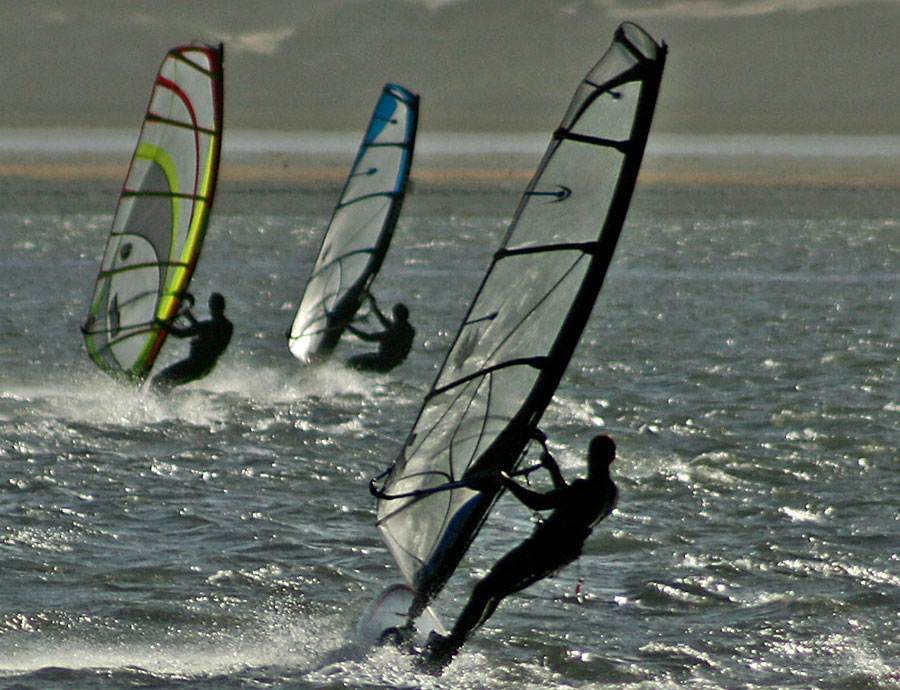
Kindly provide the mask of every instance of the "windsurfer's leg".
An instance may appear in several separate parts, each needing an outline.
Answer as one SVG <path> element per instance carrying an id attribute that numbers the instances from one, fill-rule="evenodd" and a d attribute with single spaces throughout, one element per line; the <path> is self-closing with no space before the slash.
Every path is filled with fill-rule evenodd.
<path id="1" fill-rule="evenodd" d="M 376 353 L 370 353 L 353 356 L 347 360 L 347 364 L 352 368 L 365 371 L 370 371 L 383 372 L 388 371 L 390 367 L 386 368 L 381 356 Z"/>
<path id="2" fill-rule="evenodd" d="M 182 385 L 191 381 L 198 377 L 201 372 L 195 364 L 188 359 L 172 364 L 157 375 L 151 381 L 150 388 L 155 391 L 160 392 L 164 392 L 176 386 Z"/>
<path id="3" fill-rule="evenodd" d="M 501 564 L 508 559 L 504 558 L 475 586 L 469 600 L 457 619 L 449 635 L 445 636 L 432 632 L 422 655 L 416 663 L 424 670 L 436 675 L 441 673 L 462 646 L 470 633 L 486 621 L 494 612 L 504 597 L 510 592 L 503 581 L 507 577 Z"/>
<path id="4" fill-rule="evenodd" d="M 451 636 L 463 640 L 474 630 L 482 625 L 492 616 L 503 599 L 509 595 L 520 591 L 553 574 L 575 559 L 580 552 L 566 546 L 559 548 L 550 535 L 532 537 L 502 557 L 482 580 L 476 584 L 468 602 L 454 624 Z"/>
<path id="5" fill-rule="evenodd" d="M 542 577 L 544 572 L 534 572 L 534 565 L 542 562 L 541 554 L 534 553 L 531 540 L 527 540 L 502 557 L 475 586 L 466 605 L 456 621 L 451 632 L 451 636 L 463 640 L 475 629 L 483 624 L 496 610 L 502 600 L 507 596 L 526 587 Z"/>
<path id="6" fill-rule="evenodd" d="M 496 610 L 503 598 L 510 593 L 507 589 L 498 587 L 500 583 L 490 580 L 488 576 L 476 585 L 466 605 L 455 622 L 451 632 L 451 637 L 458 639 L 460 644 L 465 640 L 472 631 L 483 624 Z"/>
<path id="7" fill-rule="evenodd" d="M 515 590 L 508 584 L 503 581 L 507 579 L 507 573 L 498 565 L 505 560 L 501 559 L 488 575 L 475 585 L 469 600 L 457 619 L 450 633 L 445 636 L 432 632 L 422 654 L 415 662 L 426 672 L 436 675 L 440 674 L 463 645 L 469 635 L 493 614 L 505 596 Z"/>
<path id="8" fill-rule="evenodd" d="M 432 633 L 422 657 L 418 662 L 425 671 L 437 674 L 449 663 L 471 633 L 489 619 L 506 596 L 519 591 L 552 574 L 576 558 L 579 552 L 566 545 L 559 547 L 553 534 L 541 533 L 530 538 L 501 558 L 483 579 L 476 584 L 465 607 L 458 617 L 449 635 L 443 636 Z"/>

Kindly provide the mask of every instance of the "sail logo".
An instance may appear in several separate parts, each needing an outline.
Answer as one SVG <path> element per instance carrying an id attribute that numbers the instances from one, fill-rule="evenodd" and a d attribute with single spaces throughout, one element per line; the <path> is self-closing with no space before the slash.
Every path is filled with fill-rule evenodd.
<path id="1" fill-rule="evenodd" d="M 484 329 L 479 326 L 475 330 L 467 332 L 460 342 L 453 359 L 455 370 L 459 371 L 474 353 L 484 333 Z M 470 326 L 474 324 L 486 323 L 490 324 L 498 315 L 499 312 L 494 312 L 486 316 L 474 319 L 466 322 L 465 326 Z"/>
<path id="2" fill-rule="evenodd" d="M 472 355 L 480 339 L 480 335 L 477 331 L 468 333 L 464 338 L 454 358 L 454 366 L 457 371 L 461 370 L 465 363 Z"/>
<path id="3" fill-rule="evenodd" d="M 109 303 L 107 313 L 110 333 L 112 337 L 116 337 L 119 333 L 121 329 L 119 308 L 118 301 L 118 295 L 116 292 L 112 297 Z"/>

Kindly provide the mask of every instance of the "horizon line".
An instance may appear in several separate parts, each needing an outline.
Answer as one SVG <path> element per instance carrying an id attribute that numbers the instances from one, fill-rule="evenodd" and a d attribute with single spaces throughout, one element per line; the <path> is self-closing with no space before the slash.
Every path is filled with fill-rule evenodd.
<path id="1" fill-rule="evenodd" d="M 651 133 L 645 153 L 652 156 L 693 157 L 711 157 L 730 156 L 874 158 L 900 157 L 900 134 L 742 133 Z M 133 152 L 138 132 L 131 129 L 95 127 L 0 127 L 0 153 L 62 153 L 127 154 Z M 222 140 L 225 154 L 354 155 L 359 145 L 363 132 L 347 130 L 269 130 L 231 129 Z M 540 155 L 549 143 L 550 135 L 544 132 L 453 132 L 419 131 L 416 153 L 423 155 L 476 155 L 503 154 Z"/>

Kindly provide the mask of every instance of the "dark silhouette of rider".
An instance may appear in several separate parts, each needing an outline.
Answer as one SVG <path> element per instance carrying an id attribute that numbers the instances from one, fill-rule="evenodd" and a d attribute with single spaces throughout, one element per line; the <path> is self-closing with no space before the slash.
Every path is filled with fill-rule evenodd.
<path id="1" fill-rule="evenodd" d="M 351 324 L 346 328 L 362 340 L 379 343 L 378 352 L 357 355 L 349 359 L 348 363 L 351 367 L 367 371 L 386 372 L 394 368 L 404 361 L 411 349 L 415 334 L 415 330 L 409 322 L 409 310 L 403 303 L 395 304 L 392 311 L 393 320 L 385 316 L 379 309 L 373 295 L 367 294 L 373 312 L 381 323 L 385 330 L 373 333 L 367 333 L 358 329 Z"/>
<path id="2" fill-rule="evenodd" d="M 187 327 L 178 327 L 173 324 L 166 326 L 167 332 L 179 338 L 192 338 L 188 357 L 169 366 L 153 378 L 150 385 L 151 389 L 158 392 L 165 392 L 172 388 L 207 376 L 213 369 L 218 359 L 228 346 L 233 332 L 233 325 L 224 315 L 225 299 L 219 292 L 213 292 L 208 301 L 209 312 L 212 318 L 199 322 L 188 309 L 181 314 L 190 322 Z M 192 307 L 194 299 L 188 295 Z"/>
<path id="3" fill-rule="evenodd" d="M 617 489 L 610 477 L 609 468 L 615 457 L 615 443 L 608 435 L 598 435 L 590 442 L 587 460 L 588 470 L 587 477 L 577 479 L 570 484 L 566 482 L 555 460 L 545 446 L 540 462 L 550 473 L 555 488 L 544 494 L 522 487 L 503 472 L 500 481 L 525 505 L 534 511 L 554 510 L 547 518 L 538 524 L 529 538 L 501 558 L 475 586 L 469 600 L 447 637 L 432 633 L 419 659 L 420 665 L 429 672 L 439 674 L 473 631 L 487 620 L 505 597 L 553 574 L 581 556 L 584 543 L 595 525 L 612 512 L 617 498 Z M 535 435 L 543 444 L 545 436 L 539 430 Z"/>

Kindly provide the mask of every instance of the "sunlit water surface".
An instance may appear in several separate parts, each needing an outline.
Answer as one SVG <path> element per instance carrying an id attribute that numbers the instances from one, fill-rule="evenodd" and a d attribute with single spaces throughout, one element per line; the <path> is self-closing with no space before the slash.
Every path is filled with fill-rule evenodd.
<path id="1" fill-rule="evenodd" d="M 84 318 L 115 201 L 116 183 L 0 181 L 0 273 L 6 299 L 0 313 L 0 563 L 0 686 L 20 688 L 440 688 L 895 688 L 900 686 L 900 584 L 897 451 L 900 423 L 900 246 L 895 189 L 641 184 L 593 318 L 543 424 L 567 475 L 579 473 L 586 441 L 601 429 L 616 437 L 621 455 L 612 468 L 622 496 L 617 511 L 596 531 L 578 565 L 507 600 L 440 679 L 419 675 L 402 653 L 357 644 L 353 627 L 378 590 L 399 578 L 375 529 L 367 481 L 394 458 L 517 201 L 517 186 L 426 188 L 411 194 L 375 291 L 384 306 L 403 299 L 419 335 L 409 361 L 388 375 L 366 376 L 340 364 L 363 346 L 345 341 L 332 364 L 305 370 L 286 351 L 284 338 L 338 190 L 332 186 L 223 184 L 193 288 L 200 306 L 212 289 L 223 291 L 236 329 L 233 344 L 211 376 L 162 399 L 118 385 L 94 367 L 85 354 L 77 326 Z M 532 529 L 528 512 L 505 497 L 436 608 L 448 622 L 458 612 L 475 578 Z M 162 365 L 185 353 L 184 343 L 168 342 Z"/>

